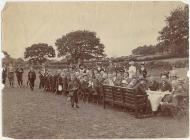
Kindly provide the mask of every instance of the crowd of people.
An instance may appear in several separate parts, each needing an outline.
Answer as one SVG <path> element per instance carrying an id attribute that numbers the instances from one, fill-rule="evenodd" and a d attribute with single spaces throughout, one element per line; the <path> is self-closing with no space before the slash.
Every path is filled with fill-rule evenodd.
<path id="1" fill-rule="evenodd" d="M 103 85 L 118 86 L 129 88 L 134 88 L 139 91 L 136 93 L 142 94 L 146 94 L 147 90 L 164 92 L 167 91 L 171 92 L 173 94 L 168 95 L 163 98 L 162 102 L 167 103 L 174 103 L 174 98 L 176 94 L 189 93 L 184 87 L 184 79 L 179 78 L 176 74 L 175 69 L 175 65 L 171 72 L 166 72 L 160 73 L 159 81 L 148 73 L 145 63 L 143 62 L 137 65 L 140 67 L 136 67 L 136 63 L 133 61 L 129 62 L 129 67 L 122 67 L 118 68 L 114 67 L 114 64 L 110 62 L 110 63 L 107 67 L 98 65 L 92 68 L 88 67 L 84 65 L 75 66 L 71 66 L 64 69 L 50 69 L 43 67 L 38 71 L 31 67 L 28 73 L 28 77 L 27 84 L 33 92 L 35 84 L 36 77 L 39 77 L 39 86 L 38 88 L 46 92 L 54 93 L 58 95 L 66 95 L 71 102 L 71 106 L 74 107 L 79 108 L 78 102 L 80 98 L 84 102 L 94 102 L 98 104 L 102 101 L 103 95 Z M 6 79 L 8 78 L 10 87 L 14 87 L 14 72 L 16 76 L 19 88 L 23 86 L 23 75 L 24 71 L 22 67 L 18 65 L 15 70 L 12 64 L 7 67 L 3 67 L 2 79 L 4 84 L 6 83 Z"/>

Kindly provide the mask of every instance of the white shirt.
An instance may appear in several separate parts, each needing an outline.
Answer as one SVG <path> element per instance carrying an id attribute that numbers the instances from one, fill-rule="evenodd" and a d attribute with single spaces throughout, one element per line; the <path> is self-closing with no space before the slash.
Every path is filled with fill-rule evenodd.
<path id="1" fill-rule="evenodd" d="M 135 74 L 136 76 L 136 67 L 132 65 L 129 67 L 128 74 L 129 72 L 129 78 L 132 78 Z"/>

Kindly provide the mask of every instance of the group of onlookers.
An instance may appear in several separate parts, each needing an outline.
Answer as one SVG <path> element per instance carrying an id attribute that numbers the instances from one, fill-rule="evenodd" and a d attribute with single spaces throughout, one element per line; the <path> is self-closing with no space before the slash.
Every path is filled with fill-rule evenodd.
<path id="1" fill-rule="evenodd" d="M 180 79 L 175 73 L 175 68 L 170 72 L 172 73 L 166 72 L 162 73 L 158 79 L 149 75 L 145 66 L 145 63 L 140 63 L 140 67 L 137 68 L 134 61 L 131 61 L 128 68 L 120 68 L 119 70 L 115 71 L 112 63 L 110 63 L 108 67 L 98 66 L 98 65 L 94 68 L 85 67 L 83 64 L 77 67 L 69 67 L 65 69 L 48 69 L 44 67 L 40 69 L 37 74 L 32 66 L 28 73 L 28 78 L 27 85 L 29 85 L 32 91 L 34 88 L 34 84 L 36 79 L 36 75 L 40 76 L 39 77 L 39 88 L 46 92 L 51 92 L 59 95 L 63 94 L 68 96 L 68 100 L 71 100 L 71 106 L 74 107 L 74 104 L 78 109 L 78 98 L 82 99 L 84 102 L 88 101 L 92 101 L 97 103 L 101 102 L 103 89 L 102 90 L 103 85 L 120 86 L 128 88 L 133 88 L 137 90 L 139 94 L 146 94 L 147 89 L 148 90 L 165 92 L 166 91 L 172 92 L 172 94 L 163 98 L 163 102 L 171 102 L 174 95 L 183 93 L 187 92 L 184 86 L 184 80 Z M 3 67 L 2 81 L 5 85 L 7 75 L 8 77 L 10 86 L 13 87 L 14 79 L 14 73 L 16 73 L 17 80 L 20 87 L 22 87 L 23 83 L 22 75 L 24 71 L 22 67 L 18 66 L 15 71 L 13 66 L 9 65 L 7 68 Z"/>
<path id="2" fill-rule="evenodd" d="M 6 84 L 7 79 L 8 77 L 8 80 L 10 87 L 14 87 L 14 78 L 15 80 L 14 76 L 15 77 L 14 75 L 16 75 L 18 84 L 20 87 L 23 85 L 23 75 L 24 71 L 22 67 L 20 66 L 19 66 L 15 69 L 11 63 L 7 66 L 9 67 L 7 67 L 4 65 L 2 69 L 2 83 L 5 84 Z"/>

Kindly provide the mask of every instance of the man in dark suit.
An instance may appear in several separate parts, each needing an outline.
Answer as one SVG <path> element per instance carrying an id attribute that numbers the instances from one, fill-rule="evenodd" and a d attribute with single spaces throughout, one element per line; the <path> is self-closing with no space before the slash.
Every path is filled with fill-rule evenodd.
<path id="1" fill-rule="evenodd" d="M 4 64 L 2 72 L 2 83 L 5 84 L 6 84 L 7 72 L 7 68 Z"/>
<path id="2" fill-rule="evenodd" d="M 28 79 L 31 90 L 33 91 L 34 87 L 34 83 L 36 79 L 36 74 L 33 68 L 34 67 L 31 67 L 29 72 L 28 73 Z"/>
<path id="3" fill-rule="evenodd" d="M 162 92 L 169 91 L 171 92 L 172 91 L 172 87 L 168 80 L 168 79 L 167 75 L 162 75 L 161 78 L 160 89 Z"/>
<path id="4" fill-rule="evenodd" d="M 44 74 L 42 70 L 40 70 L 39 73 L 39 78 L 40 82 L 39 85 L 39 89 L 44 88 Z"/>
<path id="5" fill-rule="evenodd" d="M 20 66 L 18 66 L 15 72 L 16 74 L 17 79 L 19 87 L 20 85 L 20 88 L 23 84 L 23 79 L 22 79 L 24 71 L 22 67 Z"/>

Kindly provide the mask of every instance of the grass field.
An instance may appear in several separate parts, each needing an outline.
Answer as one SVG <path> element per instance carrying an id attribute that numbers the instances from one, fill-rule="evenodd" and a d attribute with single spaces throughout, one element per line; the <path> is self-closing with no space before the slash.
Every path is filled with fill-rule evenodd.
<path id="1" fill-rule="evenodd" d="M 187 118 L 184 118 L 180 120 L 176 120 L 171 117 L 163 116 L 158 116 L 147 118 L 141 119 L 137 119 L 132 115 L 128 112 L 124 112 L 117 108 L 109 108 L 103 109 L 103 106 L 90 103 L 90 104 L 79 103 L 80 109 L 73 109 L 70 107 L 70 103 L 66 101 L 66 97 L 62 96 L 53 95 L 52 93 L 47 93 L 42 91 L 37 88 L 39 80 L 37 79 L 36 86 L 33 92 L 27 87 L 19 88 L 10 88 L 6 86 L 3 91 L 3 136 L 7 137 L 18 138 L 159 138 L 188 137 L 189 133 L 189 122 Z M 26 78 L 25 78 L 24 83 L 26 86 Z M 27 76 L 25 71 L 25 77 Z"/>

